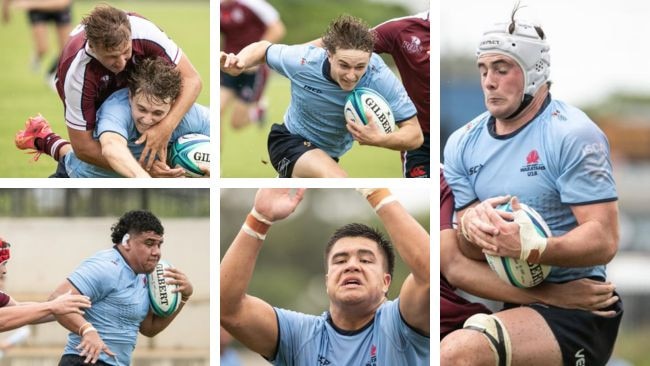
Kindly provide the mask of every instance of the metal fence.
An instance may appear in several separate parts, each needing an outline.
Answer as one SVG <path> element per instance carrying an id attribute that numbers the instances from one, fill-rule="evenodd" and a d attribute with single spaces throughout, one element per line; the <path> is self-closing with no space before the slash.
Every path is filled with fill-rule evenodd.
<path id="1" fill-rule="evenodd" d="M 0 217 L 89 217 L 118 216 L 129 210 L 136 209 L 145 209 L 154 212 L 161 217 L 209 217 L 209 189 L 153 189 L 149 188 L 125 189 L 94 189 L 82 188 L 80 189 L 0 189 Z"/>

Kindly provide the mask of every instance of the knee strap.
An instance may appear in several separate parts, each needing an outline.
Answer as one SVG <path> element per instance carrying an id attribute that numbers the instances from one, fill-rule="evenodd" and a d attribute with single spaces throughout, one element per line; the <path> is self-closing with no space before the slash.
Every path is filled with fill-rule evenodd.
<path id="1" fill-rule="evenodd" d="M 479 313 L 472 316 L 466 320 L 463 327 L 464 329 L 475 330 L 484 335 L 489 341 L 490 347 L 494 353 L 496 358 L 496 366 L 511 366 L 511 342 L 507 330 L 498 318 L 492 315 Z"/>

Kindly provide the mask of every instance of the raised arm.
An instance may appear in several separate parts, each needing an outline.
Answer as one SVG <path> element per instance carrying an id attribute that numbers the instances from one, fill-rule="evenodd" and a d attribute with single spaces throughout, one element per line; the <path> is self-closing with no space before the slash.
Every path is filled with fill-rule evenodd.
<path id="1" fill-rule="evenodd" d="M 265 56 L 267 48 L 273 44 L 268 41 L 263 40 L 251 44 L 242 49 L 237 55 L 230 53 L 221 52 L 220 57 L 220 63 L 221 71 L 233 76 L 237 76 L 247 69 L 265 63 Z"/>
<path id="2" fill-rule="evenodd" d="M 411 272 L 403 284 L 400 291 L 400 313 L 408 325 L 428 335 L 430 331 L 429 323 L 430 315 L 429 307 L 430 301 L 430 237 L 426 230 L 412 217 L 400 203 L 393 199 L 388 189 L 378 189 L 369 191 L 361 189 L 362 192 L 376 211 L 386 230 L 396 250 Z"/>
<path id="3" fill-rule="evenodd" d="M 238 340 L 250 349 L 269 359 L 275 355 L 279 332 L 275 313 L 271 305 L 258 298 L 248 295 L 246 291 L 252 277 L 257 257 L 262 247 L 263 241 L 272 222 L 286 218 L 294 211 L 304 195 L 304 190 L 300 189 L 294 193 L 289 189 L 260 189 L 256 195 L 253 211 L 248 216 L 244 224 L 222 259 L 220 273 L 220 313 L 221 325 Z"/>

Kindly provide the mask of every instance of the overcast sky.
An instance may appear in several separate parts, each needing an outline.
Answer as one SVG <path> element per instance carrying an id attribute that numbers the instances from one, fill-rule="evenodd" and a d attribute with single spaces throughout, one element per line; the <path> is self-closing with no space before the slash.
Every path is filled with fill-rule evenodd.
<path id="1" fill-rule="evenodd" d="M 518 13 L 520 18 L 529 20 L 542 26 L 547 35 L 551 50 L 551 78 L 554 83 L 552 91 L 554 97 L 575 104 L 592 103 L 615 91 L 622 90 L 650 93 L 650 30 L 648 26 L 650 17 L 650 3 L 639 0 L 594 1 L 590 0 L 522 0 L 522 4 L 527 6 Z M 441 10 L 440 43 L 441 55 L 452 51 L 473 56 L 481 33 L 492 23 L 507 21 L 515 0 L 441 0 Z"/>

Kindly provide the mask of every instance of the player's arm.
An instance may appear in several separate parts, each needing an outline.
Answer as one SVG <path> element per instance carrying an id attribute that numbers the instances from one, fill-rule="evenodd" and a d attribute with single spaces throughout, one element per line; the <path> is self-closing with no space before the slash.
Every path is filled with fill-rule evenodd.
<path id="1" fill-rule="evenodd" d="M 87 163 L 92 164 L 112 171 L 112 169 L 109 163 L 102 154 L 102 150 L 100 142 L 94 139 L 93 138 L 93 131 L 88 131 L 78 130 L 68 127 L 68 133 L 70 142 L 77 157 Z"/>
<path id="2" fill-rule="evenodd" d="M 458 229 L 458 245 L 462 253 L 469 258 L 481 261 L 485 261 L 485 257 L 483 252 L 483 248 L 479 243 L 483 238 L 493 236 L 498 234 L 498 229 L 493 223 L 491 217 L 496 214 L 495 207 L 508 201 L 511 196 L 496 196 L 488 199 L 482 202 L 476 202 L 469 206 L 457 212 Z M 498 215 L 507 215 L 508 219 L 512 220 L 511 214 L 507 213 L 502 213 Z"/>
<path id="3" fill-rule="evenodd" d="M 124 177 L 137 178 L 148 178 L 150 176 L 140 165 L 128 148 L 127 141 L 124 137 L 117 133 L 113 132 L 105 132 L 100 135 L 99 139 L 101 146 L 101 153 L 108 162 L 113 170 Z"/>
<path id="4" fill-rule="evenodd" d="M 429 323 L 430 317 L 429 305 L 430 301 L 430 237 L 426 230 L 414 219 L 398 201 L 394 200 L 387 189 L 361 190 L 376 211 L 396 250 L 411 272 L 402 285 L 400 292 L 400 313 L 408 325 L 428 335 L 430 331 Z"/>
<path id="5" fill-rule="evenodd" d="M 375 117 L 370 114 L 365 114 L 370 122 L 366 125 L 361 124 L 350 121 L 347 121 L 346 126 L 352 137 L 362 145 L 368 145 L 382 147 L 399 151 L 418 149 L 424 141 L 424 137 L 416 116 L 400 123 L 397 131 L 387 134 L 382 132 L 377 124 L 373 122 Z"/>
<path id="6" fill-rule="evenodd" d="M 451 285 L 476 296 L 497 301 L 522 304 L 538 302 L 569 309 L 576 309 L 592 311 L 602 316 L 614 315 L 615 312 L 598 311 L 615 303 L 619 298 L 613 294 L 615 287 L 612 283 L 595 281 L 590 279 L 581 279 L 561 284 L 554 284 L 546 282 L 538 286 L 528 289 L 521 289 L 510 285 L 501 280 L 489 267 L 485 261 L 478 261 L 470 259 L 463 255 L 458 248 L 456 230 L 447 229 L 440 231 L 441 256 L 440 260 L 441 272 Z"/>
<path id="7" fill-rule="evenodd" d="M 276 315 L 271 305 L 258 298 L 248 295 L 246 291 L 252 277 L 257 257 L 262 247 L 266 232 L 269 228 L 269 224 L 265 223 L 280 220 L 290 215 L 301 201 L 305 190 L 297 190 L 293 195 L 290 189 L 261 189 L 256 193 L 254 208 L 222 259 L 220 270 L 220 315 L 221 325 L 239 341 L 252 350 L 269 359 L 275 356 L 279 332 Z"/>
<path id="8" fill-rule="evenodd" d="M 182 79 L 181 90 L 179 95 L 174 102 L 167 116 L 156 125 L 146 130 L 136 142 L 139 143 L 147 142 L 143 150 L 139 162 L 146 170 L 150 170 L 155 160 L 156 154 L 161 161 L 165 161 L 167 154 L 167 147 L 172 133 L 179 124 L 183 117 L 197 100 L 202 88 L 202 82 L 198 73 L 190 61 L 184 53 L 180 61 L 176 67 L 179 71 Z"/>
<path id="9" fill-rule="evenodd" d="M 167 317 L 162 317 L 155 315 L 151 309 L 145 319 L 141 322 L 139 332 L 148 337 L 152 337 L 156 335 L 166 328 L 175 318 L 180 312 L 192 295 L 193 293 L 193 286 L 185 274 L 176 268 L 170 268 L 165 271 L 166 283 L 178 286 L 177 287 L 177 291 L 181 294 L 181 302 L 178 309 L 174 313 Z"/>
<path id="10" fill-rule="evenodd" d="M 0 309 L 0 331 L 7 331 L 29 324 L 34 324 L 52 321 L 54 320 L 53 314 L 76 313 L 83 314 L 83 309 L 90 307 L 90 302 L 88 298 L 84 296 L 65 294 L 46 302 L 39 302 L 21 303 L 17 302 L 12 298 L 6 306 Z"/>
<path id="11" fill-rule="evenodd" d="M 572 211 L 577 220 L 578 226 L 563 235 L 543 239 L 532 227 L 530 219 L 523 211 L 518 209 L 519 205 L 517 198 L 513 197 L 512 202 L 514 221 L 509 221 L 500 213 L 493 210 L 488 213 L 492 222 L 497 229 L 498 235 L 491 235 L 477 236 L 475 242 L 483 248 L 485 253 L 524 259 L 530 262 L 565 267 L 583 267 L 606 264 L 613 258 L 617 251 L 619 238 L 618 215 L 618 206 L 616 201 L 584 205 L 575 205 L 571 206 Z"/>
<path id="12" fill-rule="evenodd" d="M 220 66 L 222 71 L 232 76 L 237 76 L 247 69 L 265 63 L 265 56 L 267 48 L 273 44 L 271 42 L 262 40 L 251 44 L 245 47 L 236 55 L 232 53 L 228 54 L 224 52 L 221 52 L 220 57 Z"/>
<path id="13" fill-rule="evenodd" d="M 86 321 L 84 317 L 79 313 L 74 313 L 55 314 L 56 319 L 60 324 L 71 332 L 80 335 L 81 339 L 81 343 L 77 348 L 81 354 L 86 356 L 85 363 L 91 362 L 94 364 L 97 360 L 102 352 L 112 356 L 115 354 L 106 346 L 96 330 L 91 323 Z M 79 291 L 66 279 L 50 296 L 50 300 L 54 299 L 60 295 L 67 293 L 80 295 Z"/>

